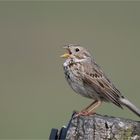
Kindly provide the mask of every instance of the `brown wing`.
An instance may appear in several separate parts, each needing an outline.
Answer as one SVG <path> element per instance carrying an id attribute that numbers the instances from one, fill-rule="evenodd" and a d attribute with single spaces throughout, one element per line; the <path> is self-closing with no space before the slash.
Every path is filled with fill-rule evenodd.
<path id="1" fill-rule="evenodd" d="M 100 93 L 100 96 L 104 98 L 108 101 L 110 101 L 119 107 L 122 108 L 121 104 L 119 100 L 120 97 L 122 97 L 121 93 L 119 92 L 111 82 L 105 75 L 99 66 L 94 62 L 91 63 L 93 64 L 87 63 L 85 63 L 83 64 L 85 69 L 84 70 L 84 74 L 82 74 L 82 78 L 83 82 L 85 85 L 85 86 L 89 86 L 95 90 L 99 95 Z"/>

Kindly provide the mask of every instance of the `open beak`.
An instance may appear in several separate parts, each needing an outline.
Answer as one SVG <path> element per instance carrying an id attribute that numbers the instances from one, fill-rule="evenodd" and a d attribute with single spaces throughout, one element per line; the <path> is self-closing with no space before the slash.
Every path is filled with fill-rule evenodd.
<path id="1" fill-rule="evenodd" d="M 63 47 L 68 51 L 59 57 L 63 58 L 67 58 L 70 57 L 71 53 L 69 48 L 67 46 Z"/>
<path id="2" fill-rule="evenodd" d="M 59 57 L 66 58 L 67 58 L 71 55 L 68 53 L 64 53 L 64 54 Z"/>

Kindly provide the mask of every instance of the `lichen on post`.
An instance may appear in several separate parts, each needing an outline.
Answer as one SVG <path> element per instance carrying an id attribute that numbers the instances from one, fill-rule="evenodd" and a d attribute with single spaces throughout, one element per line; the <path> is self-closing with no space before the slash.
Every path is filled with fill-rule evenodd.
<path id="1" fill-rule="evenodd" d="M 66 136 L 66 140 L 140 140 L 140 121 L 135 121 L 128 119 L 114 117 L 104 116 L 99 115 L 95 114 L 95 115 L 88 116 L 84 116 L 74 117 L 73 115 L 73 119 L 72 119 L 68 130 Z"/>

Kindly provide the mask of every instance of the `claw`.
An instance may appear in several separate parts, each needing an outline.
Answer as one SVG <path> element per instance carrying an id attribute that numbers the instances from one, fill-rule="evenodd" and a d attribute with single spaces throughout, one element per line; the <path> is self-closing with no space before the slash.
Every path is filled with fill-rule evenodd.
<path id="1" fill-rule="evenodd" d="M 81 116 L 87 116 L 94 115 L 96 113 L 94 112 L 95 113 L 86 111 L 82 111 L 78 113 L 73 117 L 75 118 Z"/>

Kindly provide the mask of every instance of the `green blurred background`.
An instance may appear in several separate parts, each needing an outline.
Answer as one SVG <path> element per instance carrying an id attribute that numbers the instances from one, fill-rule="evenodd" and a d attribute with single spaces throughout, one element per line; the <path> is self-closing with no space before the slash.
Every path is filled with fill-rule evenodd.
<path id="1" fill-rule="evenodd" d="M 119 89 L 135 104 L 140 107 L 140 78 L 139 80 L 140 65 L 140 2 L 0 2 L 0 84 L 0 138 L 15 139 L 38 138 L 47 139 L 50 133 L 51 127 L 59 128 L 64 125 L 66 125 L 69 120 L 73 110 L 80 110 L 92 101 L 77 95 L 71 90 L 64 78 L 62 63 L 65 61 L 58 56 L 64 53 L 62 46 L 71 43 L 76 43 L 88 48 L 95 57 L 97 61 Z M 122 110 L 111 104 L 104 103 L 97 113 L 128 118 L 139 120 L 139 118 L 126 109 Z"/>

